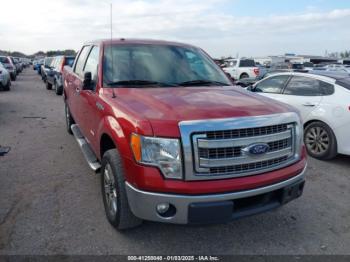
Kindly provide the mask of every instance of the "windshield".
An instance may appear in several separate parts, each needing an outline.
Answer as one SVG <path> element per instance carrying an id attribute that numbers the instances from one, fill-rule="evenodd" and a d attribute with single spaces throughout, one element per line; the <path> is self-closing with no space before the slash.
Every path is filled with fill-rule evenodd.
<path id="1" fill-rule="evenodd" d="M 113 86 L 126 84 L 138 86 L 142 85 L 151 84 L 162 83 L 162 86 L 178 86 L 183 84 L 187 86 L 210 85 L 216 83 L 216 85 L 231 85 L 226 76 L 212 60 L 201 50 L 193 47 L 185 47 L 166 45 L 151 45 L 135 44 L 133 45 L 119 45 L 107 46 L 104 51 L 103 68 L 103 79 L 104 85 Z"/>
<path id="2" fill-rule="evenodd" d="M 0 63 L 9 63 L 9 61 L 7 57 L 0 57 Z"/>
<path id="3" fill-rule="evenodd" d="M 51 58 L 45 58 L 44 62 L 45 66 L 48 66 L 52 63 L 53 59 L 54 58 L 49 57 Z"/>

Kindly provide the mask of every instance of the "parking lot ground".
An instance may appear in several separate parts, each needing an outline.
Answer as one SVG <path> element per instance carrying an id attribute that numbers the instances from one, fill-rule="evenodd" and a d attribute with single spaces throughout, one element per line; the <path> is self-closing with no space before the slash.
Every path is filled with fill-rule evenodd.
<path id="1" fill-rule="evenodd" d="M 117 232 L 106 220 L 101 197 L 99 176 L 90 171 L 73 137 L 66 132 L 62 97 L 46 89 L 39 76 L 31 69 L 26 69 L 13 84 L 10 92 L 0 91 L 0 145 L 12 147 L 7 155 L 0 158 L 0 254 L 213 254 L 350 254 L 350 157 L 340 156 L 330 162 L 325 162 L 309 159 L 305 192 L 301 198 L 275 211 L 243 219 L 226 224 L 203 226 L 182 226 L 145 222 L 141 227 L 122 233 Z"/>

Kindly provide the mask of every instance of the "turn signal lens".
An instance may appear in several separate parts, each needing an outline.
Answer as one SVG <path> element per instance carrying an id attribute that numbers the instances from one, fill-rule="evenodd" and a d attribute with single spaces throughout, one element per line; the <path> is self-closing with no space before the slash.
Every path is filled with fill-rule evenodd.
<path id="1" fill-rule="evenodd" d="M 132 134 L 131 139 L 131 147 L 136 161 L 140 162 L 141 160 L 142 155 L 141 150 L 141 138 L 140 136 L 136 134 Z"/>

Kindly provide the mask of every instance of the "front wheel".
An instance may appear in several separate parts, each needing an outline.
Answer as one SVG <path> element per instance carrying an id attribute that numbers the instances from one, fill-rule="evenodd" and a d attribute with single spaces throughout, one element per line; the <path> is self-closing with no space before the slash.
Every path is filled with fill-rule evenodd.
<path id="1" fill-rule="evenodd" d="M 11 83 L 10 79 L 4 88 L 5 91 L 10 91 Z"/>
<path id="2" fill-rule="evenodd" d="M 66 125 L 66 129 L 69 134 L 73 134 L 71 127 L 71 126 L 76 123 L 75 122 L 72 116 L 71 115 L 69 108 L 67 104 L 67 102 L 65 102 L 65 113 Z"/>
<path id="3" fill-rule="evenodd" d="M 336 138 L 331 128 L 326 124 L 322 122 L 314 122 L 310 124 L 305 128 L 304 137 L 304 142 L 309 155 L 315 158 L 322 160 L 328 160 L 334 158 L 337 154 L 337 143 Z"/>
<path id="4" fill-rule="evenodd" d="M 62 95 L 63 91 L 63 87 L 62 86 L 58 86 L 57 81 L 55 81 L 54 86 L 54 88 L 56 95 Z"/>
<path id="5" fill-rule="evenodd" d="M 136 217 L 131 211 L 128 202 L 125 186 L 124 171 L 119 153 L 116 149 L 112 149 L 105 152 L 102 159 L 101 176 L 101 188 L 104 206 L 106 215 L 109 222 L 118 230 L 123 230 L 133 228 L 139 226 L 142 222 L 142 220 Z"/>
<path id="6" fill-rule="evenodd" d="M 52 84 L 50 83 L 46 80 L 46 88 L 47 90 L 51 90 L 52 88 Z"/>

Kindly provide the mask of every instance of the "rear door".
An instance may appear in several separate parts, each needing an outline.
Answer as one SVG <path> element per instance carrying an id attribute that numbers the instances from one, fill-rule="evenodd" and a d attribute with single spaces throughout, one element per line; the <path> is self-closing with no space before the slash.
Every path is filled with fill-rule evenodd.
<path id="1" fill-rule="evenodd" d="M 66 80 L 67 84 L 68 93 L 69 99 L 68 101 L 70 110 L 73 117 L 76 121 L 80 122 L 81 120 L 82 111 L 80 107 L 81 106 L 80 97 L 80 92 L 82 91 L 83 81 L 83 71 L 85 64 L 87 56 L 92 46 L 86 45 L 81 50 L 79 54 L 76 62 L 74 66 L 73 70 L 68 76 Z"/>
<path id="2" fill-rule="evenodd" d="M 291 105 L 297 108 L 300 112 L 302 116 L 303 121 L 305 121 L 311 112 L 316 109 L 321 102 L 323 98 L 323 85 L 327 84 L 319 80 L 310 77 L 302 76 L 293 76 L 283 91 L 283 96 L 281 97 L 281 101 Z"/>

